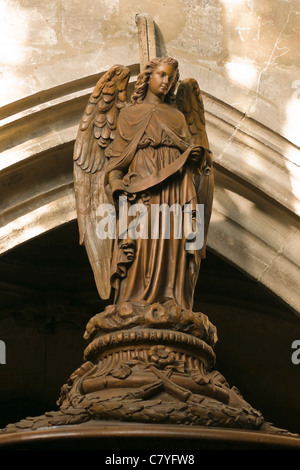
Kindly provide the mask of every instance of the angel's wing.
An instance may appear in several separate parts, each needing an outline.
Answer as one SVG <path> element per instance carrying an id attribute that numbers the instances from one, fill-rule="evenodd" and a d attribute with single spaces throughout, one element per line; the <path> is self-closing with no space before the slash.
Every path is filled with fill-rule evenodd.
<path id="1" fill-rule="evenodd" d="M 108 299 L 111 291 L 110 280 L 110 268 L 112 245 L 113 240 L 109 238 L 102 239 L 97 236 L 97 210 L 101 204 L 113 204 L 107 188 L 105 188 L 104 179 L 106 164 L 105 149 L 112 143 L 120 109 L 126 105 L 127 99 L 127 86 L 130 75 L 129 68 L 116 64 L 101 77 L 91 95 L 81 120 L 75 143 L 73 156 L 74 164 L 74 182 L 80 240 L 80 244 L 84 244 L 92 267 L 96 284 L 101 299 Z"/>
<path id="2" fill-rule="evenodd" d="M 207 236 L 211 215 L 212 209 L 214 185 L 213 162 L 207 135 L 203 101 L 201 91 L 197 82 L 195 79 L 185 79 L 179 83 L 176 98 L 176 106 L 184 115 L 190 132 L 193 144 L 203 147 L 204 151 L 204 157 L 198 172 L 195 176 L 195 182 L 197 190 L 197 200 L 198 204 L 204 204 L 204 245 L 201 253 L 201 257 L 205 257 Z"/>

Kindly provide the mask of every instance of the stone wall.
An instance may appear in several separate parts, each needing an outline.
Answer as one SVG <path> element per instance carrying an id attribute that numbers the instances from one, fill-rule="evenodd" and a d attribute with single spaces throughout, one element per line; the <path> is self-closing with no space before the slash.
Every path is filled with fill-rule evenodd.
<path id="1" fill-rule="evenodd" d="M 139 62 L 137 29 L 135 15 L 142 12 L 151 14 L 157 26 L 159 52 L 164 55 L 171 55 L 179 60 L 183 76 L 193 76 L 199 79 L 203 90 L 243 112 L 295 143 L 299 143 L 295 122 L 300 115 L 298 95 L 300 80 L 299 66 L 300 16 L 298 0 L 166 0 L 162 3 L 155 0 L 53 0 L 46 2 L 37 2 L 33 0 L 3 0 L 1 4 L 0 95 L 2 105 L 66 82 L 105 70 L 114 63 L 133 64 Z"/>

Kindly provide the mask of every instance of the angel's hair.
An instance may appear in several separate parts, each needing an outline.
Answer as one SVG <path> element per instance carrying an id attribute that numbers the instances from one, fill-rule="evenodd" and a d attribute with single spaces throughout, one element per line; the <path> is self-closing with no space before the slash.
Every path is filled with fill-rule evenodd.
<path id="1" fill-rule="evenodd" d="M 152 74 L 155 69 L 161 64 L 167 64 L 173 66 L 172 84 L 169 91 L 165 97 L 164 102 L 172 104 L 175 100 L 175 93 L 176 85 L 179 79 L 178 62 L 172 58 L 169 57 L 165 58 L 156 58 L 151 60 L 147 63 L 145 68 L 143 72 L 138 75 L 137 79 L 131 99 L 132 103 L 142 103 L 146 97 L 148 86 L 149 81 Z"/>

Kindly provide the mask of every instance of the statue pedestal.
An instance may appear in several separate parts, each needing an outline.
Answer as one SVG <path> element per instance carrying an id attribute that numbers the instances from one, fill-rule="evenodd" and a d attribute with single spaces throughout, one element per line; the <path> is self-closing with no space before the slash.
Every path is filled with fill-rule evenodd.
<path id="1" fill-rule="evenodd" d="M 262 415 L 245 402 L 237 390 L 229 387 L 224 377 L 213 369 L 215 358 L 213 347 L 216 340 L 216 330 L 205 315 L 184 309 L 171 302 L 163 305 L 155 304 L 126 302 L 120 305 L 109 306 L 106 310 L 92 319 L 87 326 L 86 337 L 93 339 L 83 354 L 86 361 L 71 377 L 69 383 L 63 387 L 59 402 L 60 412 L 64 414 L 73 422 L 82 422 L 92 419 L 113 419 L 132 422 L 182 424 L 259 429 L 264 421 Z"/>
<path id="2" fill-rule="evenodd" d="M 171 436 L 174 432 L 178 439 L 189 436 L 193 439 L 199 435 L 217 442 L 220 431 L 210 434 L 205 433 L 203 426 L 208 429 L 219 428 L 254 431 L 295 438 L 291 433 L 276 428 L 265 422 L 262 414 L 245 401 L 237 389 L 229 386 L 224 377 L 214 369 L 215 359 L 213 347 L 217 339 L 216 330 L 205 315 L 184 309 L 173 303 L 155 304 L 126 302 L 120 305 L 111 305 L 90 320 L 87 326 L 85 336 L 90 342 L 84 353 L 85 363 L 75 371 L 61 390 L 61 395 L 58 401 L 59 410 L 36 417 L 30 417 L 8 426 L 0 432 L 0 437 L 10 433 L 30 431 L 35 432 L 49 428 L 45 439 L 69 438 L 69 433 L 78 432 L 79 438 L 90 431 L 96 433 L 95 438 L 105 430 L 116 432 L 117 428 L 124 433 L 122 438 L 131 439 L 135 432 L 141 437 L 152 434 L 157 440 L 167 432 Z M 221 433 L 221 440 L 237 435 Z M 248 435 L 242 434 L 250 442 L 258 443 L 260 439 L 252 441 Z M 110 423 L 107 429 L 103 423 Z"/>

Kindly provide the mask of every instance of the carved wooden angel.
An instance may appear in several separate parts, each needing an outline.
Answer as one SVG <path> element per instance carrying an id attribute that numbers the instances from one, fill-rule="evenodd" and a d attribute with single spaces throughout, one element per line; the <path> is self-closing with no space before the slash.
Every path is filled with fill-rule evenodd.
<path id="1" fill-rule="evenodd" d="M 80 243 L 84 243 L 92 268 L 100 297 L 107 300 L 114 288 L 114 303 L 120 303 L 124 301 L 173 302 L 185 308 L 192 309 L 194 291 L 202 259 L 205 255 L 206 238 L 211 214 L 213 194 L 212 158 L 206 133 L 203 103 L 199 86 L 193 78 L 179 82 L 178 62 L 171 58 L 158 58 L 150 61 L 139 75 L 131 99 L 132 104 L 127 104 L 127 87 L 130 73 L 126 67 L 116 65 L 101 77 L 92 94 L 81 121 L 74 149 L 74 179 L 80 237 Z M 188 244 L 189 232 L 182 229 L 185 224 L 186 206 L 190 217 L 190 231 L 195 237 L 197 222 L 198 207 L 204 207 L 202 218 L 203 243 L 199 246 Z M 99 220 L 104 216 L 103 207 L 108 213 L 111 207 L 111 220 L 115 222 L 116 229 L 113 236 L 99 233 Z M 121 213 L 126 214 L 125 225 Z"/>

